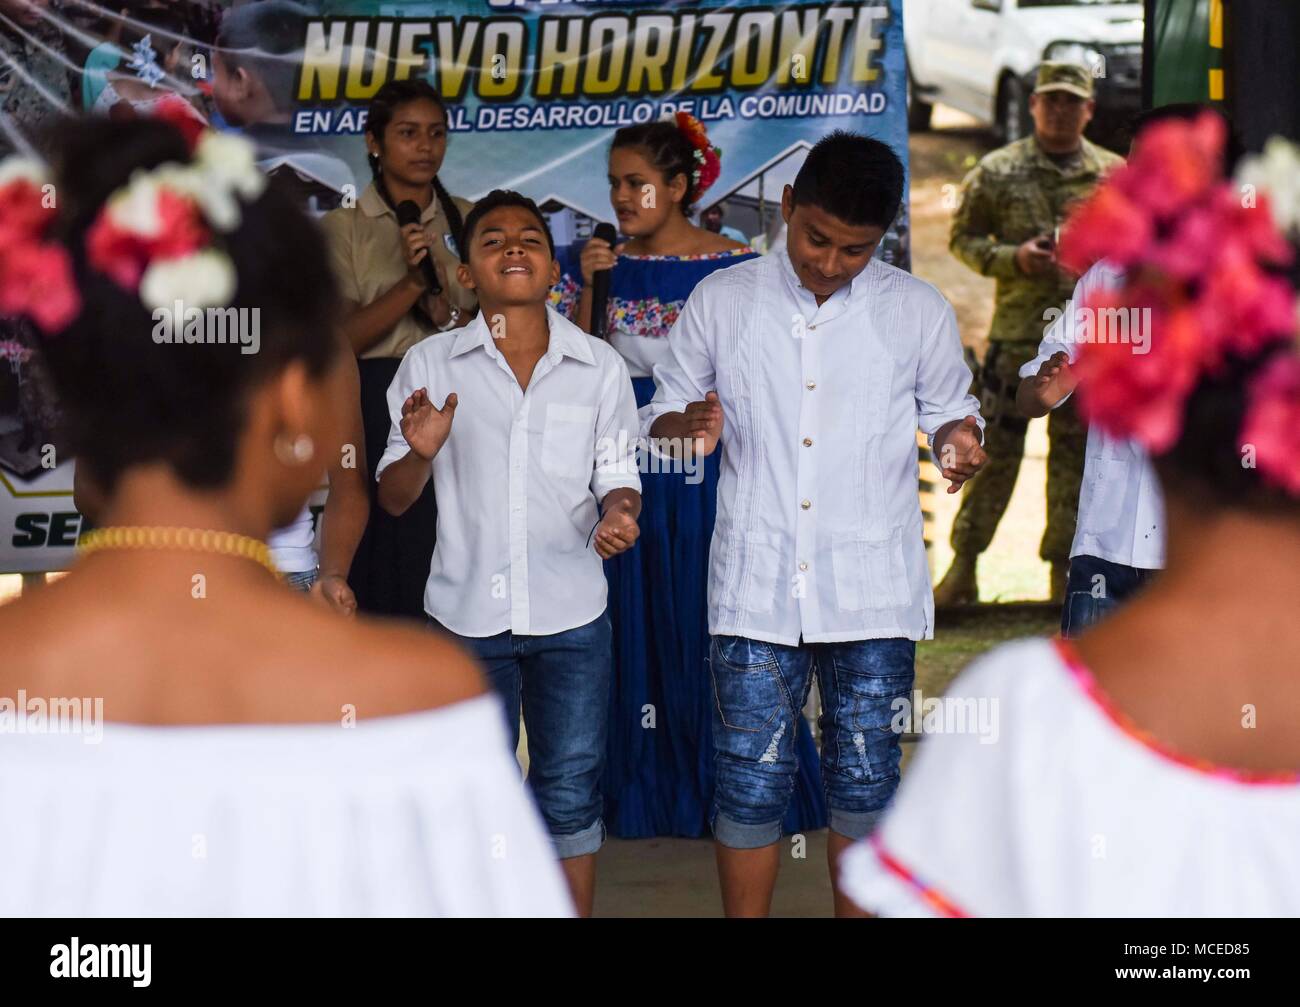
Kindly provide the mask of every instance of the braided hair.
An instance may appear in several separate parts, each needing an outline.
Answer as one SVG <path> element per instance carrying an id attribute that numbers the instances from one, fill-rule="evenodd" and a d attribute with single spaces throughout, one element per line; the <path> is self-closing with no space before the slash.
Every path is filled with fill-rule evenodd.
<path id="1" fill-rule="evenodd" d="M 387 82 L 376 92 L 368 107 L 366 129 L 379 143 L 399 107 L 414 101 L 425 100 L 433 102 L 447 117 L 446 105 L 436 90 L 424 78 Z M 450 234 L 459 251 L 462 241 L 464 222 L 461 212 L 439 178 L 435 176 L 432 181 L 435 197 L 448 219 Z M 381 172 L 379 156 L 368 153 L 368 160 L 377 191 L 386 204 L 396 210 Z"/>

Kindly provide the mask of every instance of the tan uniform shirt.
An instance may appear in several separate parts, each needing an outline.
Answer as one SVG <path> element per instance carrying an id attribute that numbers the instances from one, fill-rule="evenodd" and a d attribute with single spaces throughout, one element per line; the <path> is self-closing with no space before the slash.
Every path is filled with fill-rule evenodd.
<path id="1" fill-rule="evenodd" d="M 361 306 L 369 304 L 387 292 L 405 276 L 407 269 L 401 236 L 395 213 L 385 203 L 372 182 L 363 192 L 355 207 L 334 209 L 320 220 L 329 242 L 332 265 L 343 297 Z M 475 295 L 457 282 L 456 270 L 461 261 L 444 236 L 449 235 L 449 223 L 439 201 L 435 197 L 422 213 L 422 222 L 432 242 L 432 251 L 445 270 L 449 302 L 463 311 L 476 307 Z M 408 312 L 387 335 L 361 354 L 361 358 L 402 357 L 411 346 L 433 333 L 416 319 L 414 312 Z M 464 218 L 472 206 L 468 200 L 452 197 Z"/>

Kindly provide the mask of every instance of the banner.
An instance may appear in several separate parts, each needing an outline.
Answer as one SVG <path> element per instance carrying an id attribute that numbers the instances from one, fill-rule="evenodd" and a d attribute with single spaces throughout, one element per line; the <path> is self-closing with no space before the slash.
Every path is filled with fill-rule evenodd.
<path id="1" fill-rule="evenodd" d="M 473 200 L 495 188 L 516 189 L 536 199 L 547 213 L 559 246 L 577 246 L 589 236 L 594 221 L 613 217 L 606 197 L 607 151 L 615 129 L 687 111 L 699 118 L 721 153 L 721 175 L 696 209 L 721 204 L 727 227 L 764 252 L 783 241 L 779 199 L 813 142 L 835 128 L 879 137 L 907 160 L 902 0 L 814 3 L 661 0 L 657 5 L 613 0 L 449 0 L 435 3 L 334 0 L 306 4 L 269 0 L 234 5 L 191 0 L 135 0 L 106 7 L 89 0 L 0 0 L 0 155 L 14 151 L 40 156 L 60 113 L 81 111 L 118 118 L 149 115 L 162 92 L 173 91 L 213 127 L 242 132 L 257 144 L 263 169 L 296 186 L 304 206 L 316 213 L 353 204 L 370 180 L 364 135 L 367 102 L 387 80 L 425 77 L 446 98 L 449 116 L 449 141 L 439 179 L 452 194 Z M 58 570 L 69 564 L 81 521 L 71 501 L 72 466 L 57 444 L 57 412 L 32 354 L 38 338 L 27 325 L 0 319 L 0 571 Z M 909 264 L 907 200 L 877 254 L 906 269 Z"/>

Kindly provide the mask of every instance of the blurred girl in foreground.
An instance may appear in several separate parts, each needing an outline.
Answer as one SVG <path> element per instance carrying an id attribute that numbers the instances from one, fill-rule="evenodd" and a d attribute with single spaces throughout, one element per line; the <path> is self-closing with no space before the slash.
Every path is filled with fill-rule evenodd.
<path id="1" fill-rule="evenodd" d="M 12 870 L 0 896 L 3 915 L 393 915 L 568 914 L 571 910 L 550 846 L 509 757 L 499 709 L 465 655 L 423 630 L 339 618 L 279 583 L 262 540 L 297 514 L 341 442 L 337 293 L 317 228 L 256 171 L 250 144 L 206 131 L 193 149 L 165 122 L 85 122 L 68 131 L 52 178 L 30 162 L 0 164 L 0 304 L 38 324 L 78 458 L 103 496 L 102 527 L 82 537 L 81 558 L 66 578 L 0 609 L 6 657 L 0 669 L 0 696 L 75 705 L 78 719 L 0 732 L 0 800 L 13 809 L 0 828 L 0 857 Z M 156 318 L 176 303 L 260 312 L 260 344 L 254 354 L 231 342 L 157 342 Z M 56 211 L 41 203 L 47 182 L 60 194 Z"/>

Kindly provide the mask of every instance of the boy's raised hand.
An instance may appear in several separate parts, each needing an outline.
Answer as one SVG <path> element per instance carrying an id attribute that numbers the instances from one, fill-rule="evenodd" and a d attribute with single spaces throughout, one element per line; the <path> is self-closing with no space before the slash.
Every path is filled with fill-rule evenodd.
<path id="1" fill-rule="evenodd" d="M 442 409 L 435 408 L 429 399 L 425 388 L 419 388 L 407 398 L 402 407 L 401 431 L 412 451 L 418 456 L 431 461 L 448 438 L 457 404 L 456 393 L 449 394 Z"/>
<path id="2" fill-rule="evenodd" d="M 694 441 L 694 450 L 697 455 L 704 456 L 710 455 L 716 448 L 723 431 L 723 410 L 716 392 L 711 391 L 706 394 L 705 400 L 688 404 L 683 412 L 686 422 L 687 436 Z"/>

